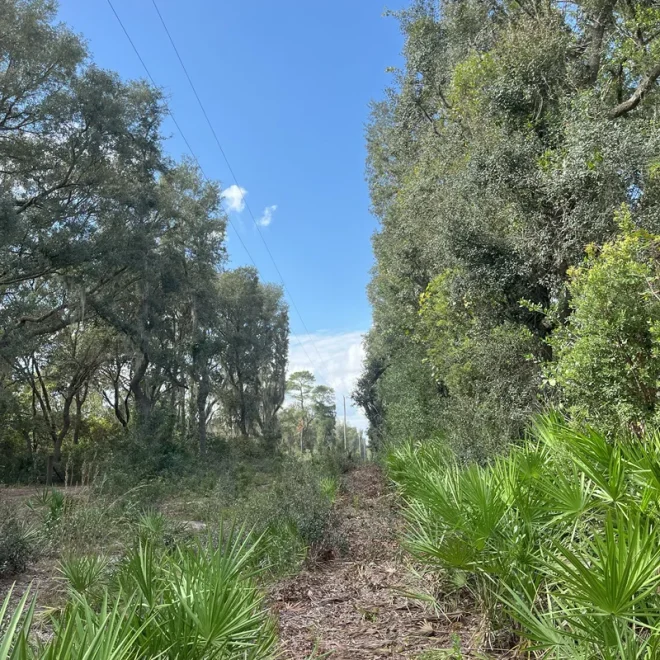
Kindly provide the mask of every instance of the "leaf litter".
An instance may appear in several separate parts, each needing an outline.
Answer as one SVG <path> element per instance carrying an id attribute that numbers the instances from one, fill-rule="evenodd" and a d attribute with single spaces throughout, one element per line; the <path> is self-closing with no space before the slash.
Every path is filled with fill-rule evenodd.
<path id="1" fill-rule="evenodd" d="M 403 530 L 403 522 L 398 514 L 396 501 L 379 466 L 372 464 L 355 469 L 347 475 L 335 506 L 340 534 L 348 547 L 342 555 L 310 563 L 300 574 L 279 582 L 271 592 L 272 607 L 278 618 L 283 657 L 292 660 L 305 660 L 311 657 L 327 657 L 337 660 L 392 658 L 414 658 L 433 649 L 453 649 L 457 642 L 464 650 L 465 657 L 471 657 L 469 646 L 483 622 L 480 616 L 461 611 L 439 614 L 430 603 L 405 595 L 424 592 L 423 576 L 410 569 L 411 560 L 401 548 L 400 540 Z"/>

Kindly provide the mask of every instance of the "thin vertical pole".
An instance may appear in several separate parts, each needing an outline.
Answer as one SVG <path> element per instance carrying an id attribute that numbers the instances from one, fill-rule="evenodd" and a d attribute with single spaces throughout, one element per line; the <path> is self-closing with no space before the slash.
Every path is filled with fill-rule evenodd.
<path id="1" fill-rule="evenodd" d="M 347 445 L 346 424 L 346 398 L 344 394 L 343 396 L 343 402 L 344 422 L 343 427 L 344 443 L 344 447 L 345 453 L 347 450 Z"/>

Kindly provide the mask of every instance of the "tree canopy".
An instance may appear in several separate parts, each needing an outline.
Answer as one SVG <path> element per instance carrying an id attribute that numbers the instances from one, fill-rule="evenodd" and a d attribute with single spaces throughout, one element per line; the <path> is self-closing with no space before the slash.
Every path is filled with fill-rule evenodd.
<path id="1" fill-rule="evenodd" d="M 37 0 L 1 0 L 0 5 L 0 371 L 0 439 L 5 457 L 19 456 L 14 469 L 38 464 L 46 455 L 56 471 L 65 446 L 94 440 L 95 429 L 148 445 L 154 456 L 174 441 L 206 453 L 209 423 L 220 435 L 260 437 L 272 446 L 280 436 L 277 415 L 284 399 L 288 343 L 288 312 L 280 287 L 262 283 L 253 268 L 226 269 L 226 222 L 219 183 L 207 180 L 192 161 L 176 162 L 165 153 L 161 125 L 167 109 L 161 92 L 145 82 L 121 80 L 115 73 L 100 69 L 91 61 L 83 41 L 64 25 L 55 23 L 54 4 Z"/>
<path id="2" fill-rule="evenodd" d="M 543 364 L 553 360 L 552 334 L 570 315 L 569 271 L 582 262 L 587 245 L 611 241 L 618 232 L 616 212 L 624 204 L 633 226 L 657 233 L 660 223 L 658 160 L 660 128 L 656 119 L 660 70 L 660 9 L 650 1 L 583 0 L 579 2 L 471 0 L 433 2 L 418 0 L 397 15 L 405 37 L 404 68 L 394 71 L 394 84 L 374 106 L 367 133 L 368 173 L 373 209 L 381 224 L 373 240 L 376 263 L 368 292 L 373 306 L 373 327 L 366 341 L 367 362 L 355 396 L 370 418 L 372 440 L 445 434 L 465 455 L 483 456 L 523 432 L 530 414 L 541 408 L 548 394 L 543 385 Z"/>

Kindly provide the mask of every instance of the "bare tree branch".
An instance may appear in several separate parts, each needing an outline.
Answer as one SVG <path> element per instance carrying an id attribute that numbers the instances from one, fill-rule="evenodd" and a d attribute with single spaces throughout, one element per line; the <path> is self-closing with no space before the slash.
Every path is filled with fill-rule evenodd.
<path id="1" fill-rule="evenodd" d="M 660 62 L 658 62 L 642 80 L 630 97 L 618 105 L 610 111 L 609 116 L 612 119 L 620 117 L 635 109 L 650 90 L 653 85 L 660 76 Z"/>

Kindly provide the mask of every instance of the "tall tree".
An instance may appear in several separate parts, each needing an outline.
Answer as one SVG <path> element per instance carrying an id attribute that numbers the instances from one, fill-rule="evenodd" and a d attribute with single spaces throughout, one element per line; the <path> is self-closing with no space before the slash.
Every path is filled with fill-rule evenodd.
<path id="1" fill-rule="evenodd" d="M 286 386 L 287 392 L 289 392 L 294 402 L 294 407 L 297 412 L 296 419 L 296 431 L 299 437 L 300 445 L 300 452 L 304 451 L 305 444 L 304 440 L 312 418 L 311 402 L 313 389 L 315 384 L 315 377 L 310 371 L 304 370 L 291 373 L 287 379 Z"/>
<path id="2" fill-rule="evenodd" d="M 179 441 L 186 447 L 194 442 L 202 455 L 207 449 L 208 422 L 220 407 L 225 420 L 242 435 L 260 435 L 272 445 L 279 435 L 277 414 L 284 400 L 288 339 L 288 315 L 280 287 L 262 284 L 252 268 L 226 272 L 225 218 L 218 184 L 207 181 L 190 161 L 176 163 L 164 155 L 160 123 L 166 111 L 160 92 L 142 82 L 125 82 L 92 64 L 81 39 L 55 20 L 55 4 L 38 0 L 0 0 L 0 410 L 2 439 L 20 437 L 28 456 L 47 447 L 57 464 L 67 442 L 78 443 L 88 427 L 85 416 L 93 413 L 115 420 L 125 432 L 124 440 L 135 440 L 154 454 Z"/>
<path id="3" fill-rule="evenodd" d="M 256 270 L 252 268 L 239 268 L 224 273 L 218 278 L 219 314 L 218 332 L 222 340 L 220 363 L 224 379 L 220 394 L 220 400 L 229 426 L 245 437 L 257 432 L 271 430 L 274 416 L 281 406 L 284 398 L 284 375 L 288 352 L 288 314 L 281 289 L 260 283 Z"/>
<path id="4" fill-rule="evenodd" d="M 417 0 L 398 16 L 405 36 L 404 69 L 395 72 L 395 84 L 374 108 L 367 135 L 369 180 L 373 207 L 382 225 L 373 240 L 376 264 L 369 292 L 374 311 L 373 328 L 367 339 L 367 365 L 356 396 L 372 422 L 372 440 L 443 433 L 465 453 L 481 457 L 522 432 L 530 413 L 539 407 L 537 392 L 542 363 L 553 357 L 546 341 L 555 326 L 541 311 L 558 300 L 557 322 L 563 323 L 570 310 L 565 286 L 569 267 L 580 262 L 586 245 L 607 241 L 616 233 L 615 210 L 625 203 L 635 224 L 656 231 L 660 222 L 660 185 L 657 162 L 660 133 L 656 119 L 660 70 L 660 9 L 646 0 L 483 2 L 479 0 Z"/>
<path id="5" fill-rule="evenodd" d="M 144 227 L 134 220 L 136 212 L 151 205 L 154 174 L 162 165 L 159 129 L 163 108 L 159 92 L 141 83 L 122 83 L 116 76 L 88 64 L 83 42 L 63 25 L 53 26 L 54 5 L 36 1 L 3 0 L 0 6 L 0 288 L 0 351 L 7 356 L 31 338 L 46 336 L 82 319 L 89 299 L 102 298 L 126 270 L 126 247 L 140 243 Z"/>
<path id="6" fill-rule="evenodd" d="M 286 371 L 288 360 L 289 336 L 289 324 L 288 309 L 283 300 L 283 293 L 280 287 L 275 285 L 264 285 L 264 312 L 260 339 L 262 356 L 259 371 L 259 397 L 257 422 L 261 436 L 272 450 L 280 435 L 278 414 L 284 402 L 286 393 Z"/>
<path id="7" fill-rule="evenodd" d="M 312 391 L 311 395 L 312 401 L 313 423 L 316 437 L 315 444 L 318 449 L 323 449 L 328 448 L 334 445 L 336 420 L 336 401 L 334 389 L 325 385 L 317 385 Z"/>

